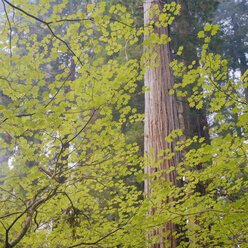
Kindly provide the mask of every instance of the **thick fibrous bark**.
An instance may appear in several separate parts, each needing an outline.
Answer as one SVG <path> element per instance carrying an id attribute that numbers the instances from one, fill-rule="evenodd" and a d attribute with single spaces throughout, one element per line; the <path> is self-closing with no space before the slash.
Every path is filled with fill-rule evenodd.
<path id="1" fill-rule="evenodd" d="M 160 159 L 158 155 L 161 150 L 170 149 L 171 152 L 174 152 L 174 143 L 167 143 L 165 137 L 169 135 L 171 131 L 179 128 L 178 114 L 177 113 L 175 96 L 169 95 L 169 90 L 173 88 L 173 76 L 170 69 L 169 64 L 171 60 L 170 49 L 169 43 L 165 45 L 161 45 L 158 49 L 154 48 L 152 52 L 158 54 L 158 58 L 153 62 L 156 63 L 160 57 L 160 66 L 153 69 L 147 68 L 144 79 L 146 88 L 147 87 L 151 90 L 145 93 L 145 104 L 144 139 L 145 153 L 149 153 L 154 148 L 154 152 L 150 155 L 154 157 L 156 162 Z M 170 222 L 165 225 L 163 229 L 157 229 L 148 235 L 151 236 L 159 234 L 161 238 L 159 243 L 155 244 L 149 247 L 156 248 L 160 248 L 165 247 L 165 241 L 170 241 L 170 248 L 176 247 L 176 239 L 171 235 L 175 230 L 175 225 Z M 167 170 L 172 166 L 176 167 L 179 160 L 177 153 L 171 160 L 166 160 L 160 164 L 159 168 L 155 168 L 151 166 L 146 167 L 145 172 L 149 175 L 151 175 L 158 170 Z M 155 4 L 161 5 L 158 1 L 144 1 L 144 26 L 149 25 L 151 20 L 148 15 L 149 10 Z M 172 182 L 175 186 L 176 182 L 176 176 L 174 171 L 170 173 L 162 173 L 161 176 L 167 181 Z M 148 197 L 151 195 L 151 179 L 147 179 L 145 182 L 145 191 Z M 160 35 L 164 34 L 168 35 L 168 28 L 163 27 L 159 28 L 155 28 L 155 32 Z M 162 234 L 167 231 L 171 231 L 167 237 L 163 237 Z M 151 209 L 149 213 L 151 215 L 154 213 L 155 209 Z M 164 199 L 165 203 L 169 201 L 168 199 Z M 145 37 L 146 40 L 149 37 Z"/>

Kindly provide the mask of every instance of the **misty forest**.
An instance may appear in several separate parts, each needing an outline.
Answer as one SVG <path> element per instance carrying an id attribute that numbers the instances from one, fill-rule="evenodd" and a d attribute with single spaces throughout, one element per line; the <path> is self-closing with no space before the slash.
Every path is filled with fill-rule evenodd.
<path id="1" fill-rule="evenodd" d="M 0 0 L 0 248 L 71 248 L 75 247 L 106 248 L 199 248 L 205 247 L 248 248 L 248 0 Z"/>

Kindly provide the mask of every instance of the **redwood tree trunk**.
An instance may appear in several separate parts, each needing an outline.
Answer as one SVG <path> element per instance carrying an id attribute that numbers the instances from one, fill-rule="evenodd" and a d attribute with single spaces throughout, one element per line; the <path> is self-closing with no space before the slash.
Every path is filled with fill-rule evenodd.
<path id="1" fill-rule="evenodd" d="M 154 48 L 151 54 L 155 53 L 155 49 L 158 56 L 157 60 L 153 62 L 156 63 L 160 57 L 160 66 L 153 68 L 146 68 L 146 71 L 144 79 L 145 84 L 150 90 L 145 93 L 145 110 L 144 133 L 144 143 L 145 153 L 149 153 L 153 149 L 155 151 L 150 155 L 154 157 L 156 162 L 160 159 L 158 155 L 161 150 L 170 149 L 171 152 L 174 152 L 174 143 L 167 143 L 164 138 L 169 135 L 172 130 L 179 128 L 179 122 L 177 113 L 175 96 L 169 95 L 169 90 L 173 88 L 173 76 L 169 66 L 171 59 L 171 53 L 169 44 L 165 45 L 161 45 L 158 49 Z M 161 238 L 159 243 L 151 245 L 150 248 L 160 248 L 167 247 L 164 243 L 170 241 L 170 247 L 172 248 L 176 247 L 176 240 L 171 233 L 175 232 L 175 223 L 170 222 L 165 224 L 164 228 L 155 230 L 149 234 L 149 237 L 159 234 Z M 145 171 L 149 176 L 158 170 L 167 170 L 172 166 L 176 167 L 179 161 L 179 156 L 176 154 L 172 159 L 161 162 L 159 168 L 155 168 L 151 166 L 146 167 Z M 159 1 L 152 0 L 154 1 L 144 1 L 144 25 L 150 25 L 151 20 L 148 15 L 149 10 L 155 3 L 162 7 Z M 176 175 L 174 171 L 173 172 L 160 174 L 164 179 L 173 183 L 176 184 Z M 148 198 L 150 195 L 152 190 L 150 186 L 152 180 L 148 178 L 145 182 L 145 191 Z M 157 28 L 156 26 L 154 31 L 160 35 L 164 34 L 168 35 L 168 28 L 163 27 Z M 171 231 L 167 237 L 163 237 L 162 234 L 167 231 Z M 155 209 L 151 209 L 148 214 L 152 215 L 154 213 Z M 165 199 L 165 204 L 171 200 Z M 147 35 L 144 39 L 148 39 Z"/>

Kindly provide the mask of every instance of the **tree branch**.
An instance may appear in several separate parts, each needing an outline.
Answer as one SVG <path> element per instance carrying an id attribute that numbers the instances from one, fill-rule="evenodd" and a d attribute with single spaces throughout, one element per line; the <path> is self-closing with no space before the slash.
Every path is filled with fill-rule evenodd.
<path id="1" fill-rule="evenodd" d="M 90 243 L 84 242 L 82 242 L 78 244 L 71 246 L 67 247 L 70 248 L 77 247 L 83 245 L 95 245 L 99 243 L 101 241 L 105 239 L 115 233 L 121 229 L 122 229 L 122 227 L 118 227 L 118 228 L 111 232 L 101 238 L 94 242 L 88 242 Z"/>
<path id="2" fill-rule="evenodd" d="M 57 36 L 54 32 L 50 26 L 49 22 L 47 22 L 33 15 L 18 7 L 14 5 L 7 0 L 2 0 L 14 9 L 15 9 L 35 20 L 45 25 L 49 30 L 54 37 L 65 45 L 72 54 L 76 57 L 78 61 L 81 65 L 82 66 L 84 65 L 80 59 L 74 52 L 70 47 L 67 42 Z"/>
<path id="3" fill-rule="evenodd" d="M 3 219 L 8 217 L 14 215 L 22 213 L 22 212 L 19 211 L 19 212 L 10 213 L 0 216 L 0 219 Z"/>
<path id="4" fill-rule="evenodd" d="M 9 40 L 9 45 L 10 55 L 12 58 L 12 28 L 8 15 L 6 8 L 6 4 L 5 4 L 4 0 L 1 0 L 3 4 L 4 8 L 4 11 L 8 22 L 9 28 L 9 37 L 10 35 Z"/>
<path id="5" fill-rule="evenodd" d="M 39 194 L 43 192 L 48 186 L 46 186 L 39 190 L 35 196 L 34 196 L 29 205 L 10 225 L 6 230 L 5 239 L 5 246 L 8 247 L 13 247 L 20 242 L 23 237 L 24 237 L 30 226 L 34 212 L 39 208 L 39 206 L 51 198 L 55 195 L 59 185 L 57 185 L 54 189 L 50 191 L 47 196 L 37 201 L 35 201 Z M 22 230 L 19 233 L 11 242 L 8 241 L 9 237 L 8 236 L 9 232 L 11 229 L 20 218 L 27 213 L 27 216 L 23 224 Z"/>

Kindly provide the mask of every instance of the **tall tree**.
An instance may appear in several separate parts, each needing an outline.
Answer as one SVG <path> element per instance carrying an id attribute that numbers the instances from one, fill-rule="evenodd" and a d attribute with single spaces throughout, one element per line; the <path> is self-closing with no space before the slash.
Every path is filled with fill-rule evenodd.
<path id="1" fill-rule="evenodd" d="M 178 74 L 184 74 L 181 82 L 176 85 L 187 93 L 188 86 L 194 86 L 193 94 L 187 95 L 191 105 L 201 107 L 205 97 L 210 97 L 210 110 L 219 123 L 219 128 L 213 130 L 219 137 L 213 137 L 210 144 L 204 144 L 202 139 L 196 138 L 177 142 L 176 147 L 173 139 L 179 134 L 178 130 L 167 137 L 167 149 L 162 149 L 156 158 L 146 161 L 154 173 L 149 175 L 148 180 L 149 184 L 147 198 L 141 200 L 140 193 L 137 188 L 127 182 L 126 178 L 143 175 L 135 170 L 142 159 L 137 156 L 138 146 L 126 143 L 122 127 L 128 123 L 127 118 L 140 122 L 142 118 L 136 114 L 128 104 L 130 93 L 135 92 L 135 83 L 143 77 L 144 63 L 147 68 L 146 78 L 152 81 L 154 74 L 149 70 L 157 71 L 162 85 L 161 75 L 165 76 L 167 67 L 161 67 L 160 62 L 169 62 L 167 26 L 173 19 L 171 13 L 176 9 L 176 5 L 149 5 L 148 16 L 151 20 L 144 28 L 133 28 L 133 20 L 122 6 L 116 5 L 106 9 L 103 2 L 97 6 L 90 4 L 83 13 L 79 12 L 60 20 L 57 14 L 67 5 L 55 5 L 47 18 L 39 19 L 39 12 L 48 10 L 26 4 L 26 0 L 18 0 L 18 7 L 7 0 L 3 0 L 9 7 L 10 14 L 15 9 L 15 17 L 20 14 L 18 22 L 11 20 L 5 23 L 19 30 L 12 40 L 12 58 L 9 53 L 8 28 L 1 30 L 0 42 L 1 56 L 1 92 L 11 100 L 10 104 L 0 104 L 1 131 L 7 138 L 1 140 L 1 153 L 5 155 L 4 160 L 12 159 L 12 166 L 2 162 L 2 172 L 5 177 L 0 189 L 1 193 L 0 208 L 0 244 L 4 247 L 92 247 L 147 247 L 147 242 L 154 247 L 175 247 L 175 240 L 171 234 L 171 230 L 175 230 L 179 248 L 191 246 L 187 239 L 179 240 L 180 233 L 172 222 L 185 227 L 187 236 L 194 238 L 194 247 L 247 247 L 248 224 L 247 181 L 242 172 L 248 171 L 247 160 L 248 121 L 247 106 L 241 91 L 234 90 L 248 80 L 247 73 L 236 83 L 228 80 L 227 62 L 217 55 L 208 52 L 209 39 L 217 32 L 218 27 L 209 24 L 199 34 L 205 41 L 198 66 L 191 63 L 192 69 L 182 71 L 183 67 L 175 61 L 173 67 Z M 130 46 L 142 37 L 144 32 L 146 36 L 143 61 L 132 59 L 120 63 L 118 55 L 126 41 Z M 243 128 L 242 136 L 230 132 L 224 136 L 221 130 L 231 128 L 216 112 L 224 105 L 238 114 L 238 121 L 234 124 Z M 40 96 L 41 90 L 47 82 L 47 74 L 51 71 L 45 66 L 52 62 L 56 64 L 59 58 L 68 57 L 75 52 L 70 69 L 63 62 L 53 78 Z M 36 27 L 49 32 L 43 37 L 37 37 L 30 28 L 33 22 L 42 23 Z M 182 162 L 177 164 L 177 150 L 185 149 L 189 151 Z M 199 182 L 206 185 L 206 194 L 200 194 L 195 190 Z M 150 97 L 156 96 L 157 104 L 160 98 L 155 93 L 165 93 L 149 86 L 153 92 Z M 175 175 L 188 183 L 176 186 Z M 165 94 L 170 105 L 174 104 L 174 98 Z M 165 122 L 155 119 L 152 128 Z M 27 167 L 27 161 L 35 161 L 34 166 Z M 152 230 L 156 230 L 150 235 L 148 242 L 145 235 Z M 223 81 L 224 88 L 218 88 L 218 81 Z M 23 43 L 28 52 L 22 53 Z M 167 128 L 176 123 L 168 121 Z M 72 73 L 70 78 L 66 78 L 71 68 Z M 160 108 L 153 108 L 160 110 L 167 107 L 161 104 Z M 163 86 L 163 90 L 168 91 L 169 87 Z M 157 136 L 158 140 L 164 142 L 163 138 Z M 156 148 L 149 152 L 154 155 Z M 175 173 L 172 165 L 177 165 Z M 29 139 L 34 135 L 34 142 Z M 201 165 L 201 170 L 194 169 Z"/>
<path id="2" fill-rule="evenodd" d="M 168 135 L 174 129 L 180 127 L 184 133 L 184 140 L 191 138 L 196 135 L 199 137 L 204 137 L 206 142 L 209 143 L 209 137 L 206 110 L 202 109 L 191 108 L 187 102 L 186 98 L 179 97 L 177 104 L 174 98 L 167 97 L 168 91 L 173 88 L 174 79 L 170 72 L 169 65 L 171 61 L 171 47 L 167 44 L 159 50 L 153 47 L 152 53 L 157 53 L 160 60 L 160 67 L 146 71 L 145 78 L 145 84 L 149 89 L 145 96 L 145 152 L 149 152 L 153 148 L 156 150 L 152 153 L 155 157 L 155 163 L 161 159 L 158 155 L 160 151 L 169 147 L 163 137 Z M 190 65 L 193 60 L 198 61 L 196 36 L 201 27 L 208 21 L 210 21 L 217 4 L 217 0 L 211 0 L 207 1 L 177 1 L 181 8 L 179 16 L 176 17 L 176 24 L 172 25 L 173 40 L 172 44 L 175 51 L 180 45 L 184 46 L 183 54 L 180 58 L 186 68 Z M 155 174 L 157 170 L 167 169 L 172 166 L 176 166 L 180 159 L 175 157 L 171 165 L 169 160 L 163 161 L 164 164 L 157 168 L 151 166 L 146 168 L 146 172 L 150 175 Z M 157 22 L 149 17 L 149 9 L 152 10 L 154 4 L 158 4 L 159 8 L 162 8 L 162 2 L 154 1 L 151 3 L 144 3 L 144 14 L 145 18 L 144 21 L 145 25 L 149 25 L 151 21 Z M 161 28 L 154 26 L 155 33 L 170 35 L 168 27 Z M 148 179 L 145 183 L 145 191 L 150 195 L 149 186 L 153 181 Z M 162 175 L 176 186 L 176 181 L 172 178 L 175 177 L 174 171 L 169 179 L 166 174 Z M 198 184 L 197 191 L 203 194 L 205 189 L 203 185 Z M 162 229 L 155 231 L 150 235 L 161 234 Z M 179 106 L 178 116 L 172 114 L 176 112 L 176 105 Z M 167 226 L 164 231 L 169 229 L 174 230 L 175 226 Z M 174 143 L 170 143 L 172 151 Z M 163 240 L 161 237 L 161 246 L 163 246 Z M 192 87 L 189 91 L 192 91 Z"/>
<path id="3" fill-rule="evenodd" d="M 165 139 L 172 131 L 179 128 L 179 123 L 175 96 L 169 95 L 169 90 L 173 88 L 174 79 L 169 65 L 171 61 L 171 52 L 170 45 L 168 43 L 162 45 L 156 44 L 152 47 L 146 48 L 144 49 L 151 49 L 151 54 L 157 55 L 146 69 L 144 80 L 145 86 L 149 89 L 145 94 L 145 109 L 144 132 L 144 142 L 145 152 L 154 158 L 152 164 L 146 167 L 144 172 L 148 174 L 148 178 L 145 182 L 145 192 L 148 198 L 152 193 L 151 185 L 154 179 L 155 181 L 161 179 L 174 185 L 176 185 L 176 176 L 175 171 L 168 173 L 166 171 L 173 167 L 176 167 L 179 162 L 179 157 L 177 153 L 171 160 L 163 160 L 164 153 L 160 152 L 168 149 L 169 152 L 174 152 L 174 143 L 168 143 Z M 169 37 L 169 31 L 167 25 L 162 26 L 157 24 L 159 20 L 157 16 L 152 14 L 158 10 L 163 12 L 164 8 L 163 4 L 159 1 L 153 0 L 154 1 L 144 2 L 144 25 L 152 30 L 153 35 L 157 35 L 157 37 Z M 152 231 L 149 235 L 149 237 L 160 235 L 160 240 L 155 244 L 153 244 L 149 247 L 165 247 L 166 243 L 170 242 L 170 247 L 176 247 L 176 240 L 173 234 L 175 231 L 175 223 L 169 222 L 162 228 Z M 153 215 L 156 210 L 156 205 L 149 210 L 149 215 Z M 152 42 L 151 41 L 151 35 L 145 35 L 145 40 Z M 163 204 L 167 204 L 171 199 L 167 199 Z M 159 176 L 156 176 L 156 172 L 161 172 Z M 167 236 L 162 235 L 168 232 Z"/>

